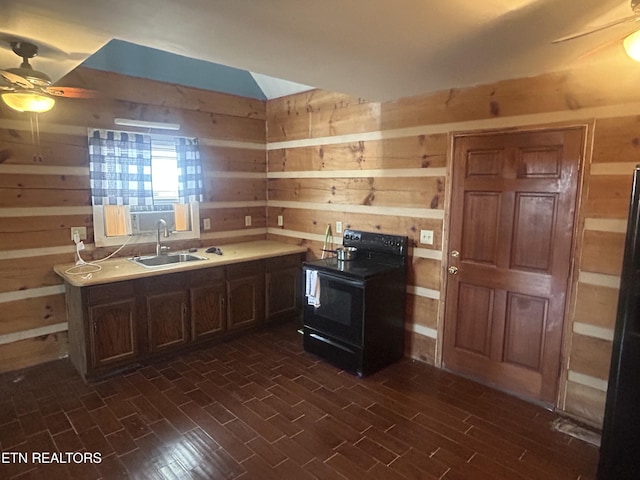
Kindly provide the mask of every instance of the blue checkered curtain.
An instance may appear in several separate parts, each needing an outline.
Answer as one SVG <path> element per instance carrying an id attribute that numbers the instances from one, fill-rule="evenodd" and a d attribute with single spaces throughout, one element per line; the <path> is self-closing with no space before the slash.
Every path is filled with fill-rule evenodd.
<path id="1" fill-rule="evenodd" d="M 200 157 L 198 140 L 195 138 L 182 138 L 176 138 L 176 146 L 178 173 L 178 191 L 179 201 L 183 203 L 198 202 L 202 202 L 204 198 L 204 192 L 202 168 Z"/>
<path id="2" fill-rule="evenodd" d="M 153 205 L 153 196 L 151 170 L 151 139 L 149 135 L 112 131 L 89 129 L 90 181 L 93 205 L 136 205 L 140 206 Z"/>

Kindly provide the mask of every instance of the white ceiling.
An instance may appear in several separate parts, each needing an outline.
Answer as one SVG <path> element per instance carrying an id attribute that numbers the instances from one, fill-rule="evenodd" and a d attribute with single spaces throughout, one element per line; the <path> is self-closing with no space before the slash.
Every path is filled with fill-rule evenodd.
<path id="1" fill-rule="evenodd" d="M 14 36 L 40 45 L 41 53 L 32 63 L 36 69 L 46 72 L 55 80 L 67 73 L 111 39 L 115 38 L 185 56 L 239 68 L 267 76 L 380 101 L 391 100 L 412 95 L 565 69 L 577 60 L 584 61 L 584 54 L 603 44 L 618 40 L 635 28 L 623 26 L 566 43 L 551 45 L 553 39 L 631 14 L 629 0 L 178 0 L 3 0 L 0 4 L 0 68 L 16 67 L 20 62 L 5 41 Z M 275 83 L 273 96 L 287 94 L 286 84 Z"/>

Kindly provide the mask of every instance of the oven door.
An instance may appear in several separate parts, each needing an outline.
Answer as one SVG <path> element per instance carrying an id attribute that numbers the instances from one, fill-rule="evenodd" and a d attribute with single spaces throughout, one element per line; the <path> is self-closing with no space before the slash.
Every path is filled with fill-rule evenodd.
<path id="1" fill-rule="evenodd" d="M 340 341 L 348 343 L 361 348 L 363 338 L 364 292 L 365 282 L 347 278 L 334 274 L 318 271 L 318 281 L 320 285 L 320 299 L 318 308 L 308 304 L 307 298 L 304 298 L 304 309 L 303 318 L 305 326 Z"/>

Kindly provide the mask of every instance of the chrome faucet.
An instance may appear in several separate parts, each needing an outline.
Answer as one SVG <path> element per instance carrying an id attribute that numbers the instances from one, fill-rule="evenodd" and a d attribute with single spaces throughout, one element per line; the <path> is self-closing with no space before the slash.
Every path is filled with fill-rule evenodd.
<path id="1" fill-rule="evenodd" d="M 164 230 L 163 235 L 167 239 L 170 235 L 170 231 L 166 221 L 163 219 L 159 219 L 156 225 L 157 227 L 156 256 L 165 254 L 166 255 L 169 248 L 168 246 L 162 246 L 160 238 L 161 238 L 161 230 Z"/>

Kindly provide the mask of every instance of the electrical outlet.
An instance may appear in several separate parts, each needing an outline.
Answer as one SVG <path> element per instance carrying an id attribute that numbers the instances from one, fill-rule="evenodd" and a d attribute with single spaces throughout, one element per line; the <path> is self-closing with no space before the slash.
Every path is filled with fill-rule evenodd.
<path id="1" fill-rule="evenodd" d="M 87 232 L 86 227 L 82 226 L 84 227 L 71 227 L 71 240 L 74 241 L 77 234 L 79 240 L 86 240 L 87 238 Z"/>
<path id="2" fill-rule="evenodd" d="M 210 230 L 211 228 L 211 222 L 210 218 L 204 218 L 203 221 L 203 229 L 206 230 Z"/>
<path id="3" fill-rule="evenodd" d="M 284 222 L 283 221 L 283 215 L 278 215 L 277 220 L 277 225 L 279 226 L 283 226 Z"/>
<path id="4" fill-rule="evenodd" d="M 336 229 L 335 229 L 337 234 L 338 234 L 342 233 L 343 229 L 343 225 L 341 221 L 336 221 Z"/>
<path id="5" fill-rule="evenodd" d="M 248 216 L 245 216 L 245 226 L 251 226 L 252 222 L 252 219 L 250 215 L 246 215 Z"/>
<path id="6" fill-rule="evenodd" d="M 434 238 L 433 237 L 433 231 L 431 230 L 421 230 L 420 233 L 420 243 L 424 244 L 433 245 Z"/>

